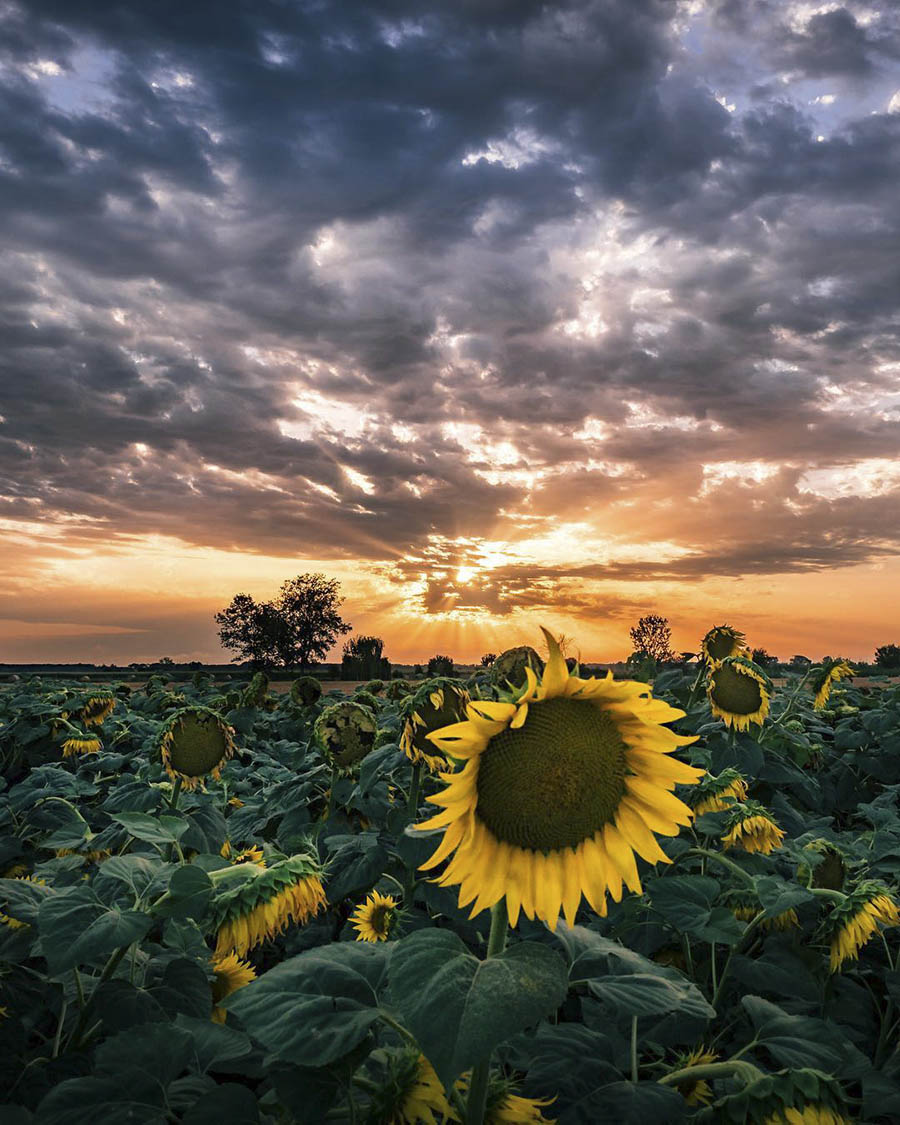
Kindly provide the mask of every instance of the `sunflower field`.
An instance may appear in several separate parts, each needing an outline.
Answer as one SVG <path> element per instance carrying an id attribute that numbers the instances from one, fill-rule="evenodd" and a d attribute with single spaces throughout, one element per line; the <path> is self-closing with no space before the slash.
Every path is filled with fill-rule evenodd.
<path id="1" fill-rule="evenodd" d="M 174 691 L 156 676 L 138 688 L 35 679 L 0 685 L 0 1118 L 5 1125 L 253 1125 L 433 1125 L 727 1122 L 886 1123 L 900 1121 L 900 810 L 900 685 L 858 685 L 847 661 L 829 661 L 775 684 L 751 658 L 741 631 L 723 624 L 704 636 L 697 661 L 660 673 L 650 685 L 579 668 L 546 632 L 546 663 L 530 647 L 512 650 L 468 680 L 372 681 L 346 697 L 305 676 L 276 696 L 263 675 L 223 689 L 201 673 Z"/>

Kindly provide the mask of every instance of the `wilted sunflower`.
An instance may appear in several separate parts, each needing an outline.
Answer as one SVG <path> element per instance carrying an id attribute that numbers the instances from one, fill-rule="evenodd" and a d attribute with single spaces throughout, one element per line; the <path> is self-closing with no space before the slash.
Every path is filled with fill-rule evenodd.
<path id="1" fill-rule="evenodd" d="M 419 1125 L 423 1121 L 429 1125 L 438 1125 L 438 1121 L 449 1122 L 458 1120 L 448 1100 L 434 1069 L 426 1057 L 413 1047 L 386 1051 L 387 1072 L 384 1082 L 372 1095 L 372 1103 L 368 1119 L 370 1125 Z"/>
<path id="2" fill-rule="evenodd" d="M 66 738 L 62 747 L 63 757 L 92 754 L 97 753 L 101 748 L 102 744 L 99 738 L 93 734 L 83 733 L 76 733 Z"/>
<path id="3" fill-rule="evenodd" d="M 257 975 L 253 967 L 233 953 L 222 956 L 215 956 L 210 960 L 215 976 L 212 988 L 214 1006 L 211 1017 L 214 1022 L 224 1023 L 226 1018 L 226 1009 L 219 1006 L 224 999 L 256 979 Z"/>
<path id="4" fill-rule="evenodd" d="M 77 717 L 87 726 L 101 725 L 104 720 L 114 709 L 116 701 L 114 695 L 104 694 L 90 697 L 77 713 Z"/>
<path id="5" fill-rule="evenodd" d="M 461 720 L 466 714 L 466 706 L 470 700 L 468 692 L 451 679 L 442 677 L 432 679 L 423 684 L 409 700 L 404 708 L 404 721 L 399 742 L 400 747 L 413 764 L 424 763 L 430 772 L 436 772 L 447 767 L 447 762 L 443 755 L 436 753 L 433 744 L 428 737 L 431 733 Z"/>
<path id="6" fill-rule="evenodd" d="M 540 1099 L 529 1099 L 515 1093 L 515 1084 L 499 1073 L 493 1072 L 490 1074 L 484 1113 L 484 1125 L 553 1125 L 554 1119 L 545 1118 L 542 1113 L 542 1108 L 553 1103 L 556 1098 Z M 457 1080 L 456 1088 L 463 1097 L 467 1099 L 471 1076 L 468 1071 Z"/>
<path id="7" fill-rule="evenodd" d="M 536 651 L 531 646 L 523 645 L 506 650 L 496 657 L 490 667 L 490 675 L 493 682 L 500 685 L 508 684 L 514 688 L 520 688 L 526 684 L 525 668 L 529 666 L 536 675 L 541 675 L 544 668 L 544 662 Z"/>
<path id="8" fill-rule="evenodd" d="M 764 1119 L 763 1125 L 851 1125 L 851 1120 L 830 1107 L 822 1103 L 805 1102 L 801 1108 L 785 1107 L 770 1114 Z"/>
<path id="9" fill-rule="evenodd" d="M 313 857 L 301 854 L 283 859 L 267 868 L 259 864 L 245 863 L 209 873 L 216 890 L 212 906 L 212 923 L 217 932 L 216 957 L 222 956 L 230 952 L 242 957 L 258 945 L 282 932 L 292 921 L 302 925 L 327 903 L 321 881 L 321 868 Z"/>
<path id="10" fill-rule="evenodd" d="M 704 1079 L 696 1079 L 686 1078 L 685 1081 L 677 1083 L 676 1088 L 689 1106 L 708 1105 L 712 1099 L 712 1092 L 709 1082 Z M 700 1046 L 689 1053 L 680 1057 L 674 1069 L 679 1070 L 694 1066 L 706 1065 L 715 1062 L 718 1057 L 716 1052 L 707 1051 L 704 1047 Z"/>
<path id="11" fill-rule="evenodd" d="M 445 753 L 466 761 L 461 772 L 441 774 L 448 788 L 428 799 L 444 809 L 419 829 L 445 828 L 442 844 L 422 868 L 431 869 L 454 854 L 437 883 L 460 886 L 459 906 L 473 902 L 471 917 L 505 897 L 513 927 L 521 910 L 555 928 L 561 909 L 572 925 L 583 893 L 596 912 L 605 916 L 607 891 L 619 902 L 624 884 L 635 893 L 642 890 L 634 854 L 652 863 L 669 861 L 653 834 L 675 836 L 694 813 L 671 793 L 677 783 L 694 784 L 704 773 L 669 756 L 677 748 L 696 740 L 673 732 L 662 724 L 681 718 L 684 713 L 651 696 L 647 684 L 571 676 L 555 639 L 545 630 L 550 657 L 540 682 L 528 667 L 526 684 L 513 702 L 477 701 L 467 705 L 468 720 L 432 733 L 428 738 Z"/>
<path id="12" fill-rule="evenodd" d="M 738 921 L 751 922 L 759 915 L 763 908 L 758 899 L 751 893 L 740 891 L 733 891 L 725 895 L 724 904 Z M 799 918 L 794 908 L 790 908 L 770 918 L 764 918 L 759 924 L 763 931 L 784 931 L 799 926 Z"/>
<path id="13" fill-rule="evenodd" d="M 797 869 L 797 879 L 807 886 L 841 891 L 843 887 L 846 870 L 843 853 L 831 843 L 821 838 L 816 838 L 803 846 L 803 853 L 809 856 L 810 862 L 799 862 Z M 815 864 L 811 862 L 813 856 L 822 856 L 821 861 Z"/>
<path id="14" fill-rule="evenodd" d="M 356 940 L 375 943 L 387 940 L 395 924 L 397 913 L 397 901 L 390 895 L 383 895 L 374 890 L 367 897 L 366 902 L 357 907 L 350 919 L 357 932 Z"/>
<path id="15" fill-rule="evenodd" d="M 232 728 L 213 710 L 199 705 L 176 711 L 166 722 L 161 731 L 158 742 L 163 764 L 169 777 L 174 781 L 180 776 L 183 788 L 193 790 L 204 777 L 209 776 L 217 780 L 223 767 L 232 756 L 235 750 Z"/>
<path id="16" fill-rule="evenodd" d="M 735 806 L 728 822 L 728 829 L 721 842 L 725 848 L 735 847 L 750 853 L 768 854 L 780 847 L 785 834 L 779 827 L 767 809 L 756 801 L 748 801 Z"/>
<path id="17" fill-rule="evenodd" d="M 290 698 L 294 703 L 304 707 L 312 706 L 322 696 L 322 686 L 319 680 L 311 676 L 303 676 L 295 680 L 292 684 L 290 692 Z"/>
<path id="18" fill-rule="evenodd" d="M 350 774 L 374 746 L 377 723 L 375 716 L 368 707 L 350 700 L 343 700 L 329 706 L 318 716 L 314 725 L 315 737 L 325 756 L 339 773 Z"/>
<path id="19" fill-rule="evenodd" d="M 809 683 L 814 693 L 814 710 L 820 710 L 824 709 L 831 693 L 833 683 L 852 677 L 856 674 L 855 669 L 845 660 L 833 660 L 825 663 L 812 674 Z"/>
<path id="20" fill-rule="evenodd" d="M 740 656 L 731 656 L 714 666 L 709 673 L 707 681 L 707 695 L 713 715 L 723 720 L 727 726 L 742 730 L 747 730 L 752 722 L 762 724 L 768 713 L 772 683 L 762 668 L 746 657 Z"/>
<path id="21" fill-rule="evenodd" d="M 740 655 L 747 650 L 745 635 L 740 631 L 726 624 L 711 628 L 705 635 L 701 642 L 702 655 L 709 666 L 717 665 L 727 658 Z"/>
<path id="22" fill-rule="evenodd" d="M 865 881 L 849 894 L 846 900 L 834 909 L 831 918 L 830 972 L 835 972 L 840 970 L 845 961 L 858 959 L 859 951 L 878 930 L 879 922 L 886 927 L 900 925 L 900 913 L 888 889 L 882 884 L 872 881 Z"/>
<path id="23" fill-rule="evenodd" d="M 723 811 L 746 799 L 748 791 L 746 781 L 738 771 L 732 768 L 726 768 L 718 776 L 708 775 L 699 782 L 694 794 L 693 810 L 697 817 L 707 813 Z"/>

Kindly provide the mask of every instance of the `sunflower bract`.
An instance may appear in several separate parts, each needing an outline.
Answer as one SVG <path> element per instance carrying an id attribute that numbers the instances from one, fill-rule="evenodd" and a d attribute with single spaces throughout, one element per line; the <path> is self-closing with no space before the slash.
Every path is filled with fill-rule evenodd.
<path id="1" fill-rule="evenodd" d="M 597 913 L 606 915 L 607 894 L 619 902 L 625 889 L 641 891 L 636 855 L 651 863 L 669 862 L 653 834 L 674 836 L 694 815 L 672 792 L 677 784 L 695 784 L 705 773 L 670 756 L 695 738 L 679 735 L 663 724 L 681 718 L 684 713 L 652 697 L 646 684 L 590 678 L 570 674 L 555 639 L 545 630 L 550 656 L 540 682 L 530 668 L 526 668 L 526 683 L 512 702 L 472 701 L 466 706 L 467 719 L 435 731 L 428 737 L 440 751 L 466 763 L 458 772 L 441 774 L 447 788 L 428 799 L 443 809 L 419 828 L 445 828 L 442 843 L 422 868 L 428 870 L 449 859 L 437 883 L 459 886 L 459 907 L 471 905 L 471 917 L 505 897 L 511 925 L 516 925 L 520 911 L 555 928 L 561 911 L 572 925 L 583 894 Z"/>

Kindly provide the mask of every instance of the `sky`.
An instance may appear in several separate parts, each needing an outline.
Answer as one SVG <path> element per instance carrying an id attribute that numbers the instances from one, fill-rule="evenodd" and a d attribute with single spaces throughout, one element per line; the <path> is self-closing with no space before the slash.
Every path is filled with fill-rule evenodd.
<path id="1" fill-rule="evenodd" d="M 693 650 L 709 626 L 729 621 L 771 653 L 867 657 L 900 634 L 900 10 L 889 0 L 821 4 L 788 0 L 280 0 L 0 1 L 0 661 L 224 660 L 212 615 L 240 591 L 268 600 L 286 579 L 311 571 L 338 578 L 353 632 L 376 633 L 398 663 L 445 652 L 461 662 L 540 638 L 540 624 L 566 635 L 584 660 L 617 660 L 629 654 L 629 627 L 646 612 L 669 617 L 675 648 Z"/>

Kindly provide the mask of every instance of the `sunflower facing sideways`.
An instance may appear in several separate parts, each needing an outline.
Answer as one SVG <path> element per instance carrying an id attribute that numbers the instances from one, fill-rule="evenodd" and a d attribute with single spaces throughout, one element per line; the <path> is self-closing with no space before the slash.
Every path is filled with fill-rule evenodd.
<path id="1" fill-rule="evenodd" d="M 707 682 L 707 694 L 712 714 L 725 722 L 726 726 L 739 730 L 747 730 L 752 722 L 762 725 L 769 711 L 769 704 L 772 682 L 766 674 L 757 664 L 743 656 L 731 656 L 714 666 L 709 674 Z"/>
<path id="2" fill-rule="evenodd" d="M 693 812 L 672 794 L 676 784 L 695 784 L 704 773 L 669 755 L 696 739 L 676 734 L 662 724 L 681 718 L 684 713 L 651 696 L 647 684 L 580 677 L 569 672 L 556 640 L 544 629 L 550 656 L 540 681 L 528 667 L 525 683 L 509 701 L 473 701 L 466 706 L 467 720 L 435 731 L 428 737 L 443 753 L 466 762 L 459 772 L 440 774 L 448 787 L 428 799 L 443 809 L 418 829 L 446 829 L 441 844 L 422 868 L 430 870 L 452 855 L 437 883 L 458 886 L 460 907 L 473 903 L 471 917 L 505 898 L 511 926 L 516 926 L 520 910 L 555 929 L 561 910 L 573 925 L 582 894 L 600 916 L 607 914 L 606 894 L 620 902 L 624 886 L 635 892 L 642 890 L 634 855 L 653 863 L 669 861 L 653 834 L 674 836 L 693 819 Z"/>
<path id="3" fill-rule="evenodd" d="M 832 660 L 827 662 L 811 674 L 810 686 L 814 693 L 814 710 L 820 710 L 824 709 L 830 697 L 832 686 L 835 682 L 852 677 L 856 674 L 852 666 L 845 660 Z"/>
<path id="4" fill-rule="evenodd" d="M 745 652 L 747 648 L 744 633 L 726 624 L 711 628 L 701 640 L 701 649 L 703 657 L 708 665 L 715 666 L 722 662 L 726 658 L 740 655 Z"/>
<path id="5" fill-rule="evenodd" d="M 357 931 L 356 940 L 374 943 L 386 941 L 395 927 L 398 911 L 398 903 L 392 895 L 384 895 L 377 891 L 373 891 L 368 895 L 365 903 L 358 906 L 351 916 L 350 920 Z"/>

